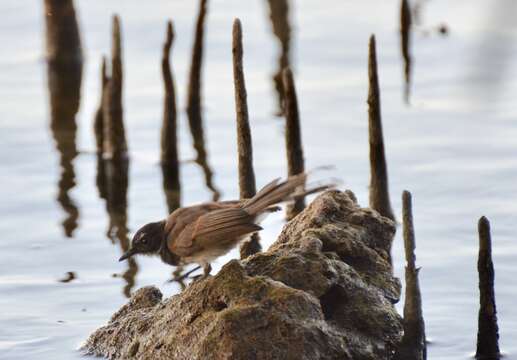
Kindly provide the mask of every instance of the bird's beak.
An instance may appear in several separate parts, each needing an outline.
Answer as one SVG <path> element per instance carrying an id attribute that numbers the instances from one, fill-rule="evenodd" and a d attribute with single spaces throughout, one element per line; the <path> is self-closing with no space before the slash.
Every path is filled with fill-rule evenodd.
<path id="1" fill-rule="evenodd" d="M 122 261 L 127 259 L 132 256 L 136 253 L 135 249 L 131 248 L 126 252 L 119 258 L 119 261 Z"/>

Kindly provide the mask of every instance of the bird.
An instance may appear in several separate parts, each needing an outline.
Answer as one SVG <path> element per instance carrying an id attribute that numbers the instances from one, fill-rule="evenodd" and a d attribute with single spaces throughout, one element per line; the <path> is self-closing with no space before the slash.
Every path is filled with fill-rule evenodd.
<path id="1" fill-rule="evenodd" d="M 226 254 L 248 236 L 263 229 L 260 225 L 261 220 L 270 213 L 279 210 L 278 204 L 291 200 L 299 196 L 304 196 L 330 188 L 332 185 L 324 185 L 300 192 L 297 190 L 305 186 L 307 174 L 304 173 L 290 177 L 282 182 L 279 177 L 266 185 L 252 197 L 248 199 L 230 201 L 208 202 L 196 205 L 179 208 L 173 212 L 164 220 L 149 223 L 141 227 L 133 236 L 129 250 L 120 257 L 119 262 L 138 254 L 149 255 L 159 255 L 164 263 L 174 266 L 182 266 L 193 263 L 200 265 L 203 269 L 202 278 L 207 277 L 211 270 L 211 262 L 217 258 Z"/>

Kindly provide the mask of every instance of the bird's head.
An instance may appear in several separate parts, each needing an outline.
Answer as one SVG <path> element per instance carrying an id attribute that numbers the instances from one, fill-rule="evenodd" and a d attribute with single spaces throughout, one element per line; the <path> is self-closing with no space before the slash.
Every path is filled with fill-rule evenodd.
<path id="1" fill-rule="evenodd" d="M 158 252 L 161 246 L 162 240 L 164 237 L 164 222 L 163 221 L 159 222 L 149 223 L 139 229 L 135 234 L 132 239 L 130 249 L 123 254 L 120 258 L 119 261 L 125 260 L 134 255 L 138 254 L 142 254 L 149 255 L 154 254 Z"/>

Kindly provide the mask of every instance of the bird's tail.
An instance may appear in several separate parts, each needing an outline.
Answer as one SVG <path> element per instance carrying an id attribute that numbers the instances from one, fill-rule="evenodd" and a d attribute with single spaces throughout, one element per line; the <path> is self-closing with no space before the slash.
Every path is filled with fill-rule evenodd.
<path id="1" fill-rule="evenodd" d="M 334 184 L 323 185 L 303 190 L 298 189 L 303 189 L 307 179 L 307 173 L 303 173 L 301 174 L 289 177 L 286 181 L 280 182 L 280 178 L 274 180 L 265 186 L 254 196 L 250 199 L 246 201 L 242 207 L 251 215 L 259 215 L 273 206 L 277 204 L 314 193 L 323 191 L 335 187 Z"/>

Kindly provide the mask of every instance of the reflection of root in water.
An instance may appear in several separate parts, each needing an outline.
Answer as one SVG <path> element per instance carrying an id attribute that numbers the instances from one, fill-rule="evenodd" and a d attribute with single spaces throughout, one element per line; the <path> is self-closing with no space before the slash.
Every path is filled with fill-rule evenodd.
<path id="1" fill-rule="evenodd" d="M 402 60 L 403 58 L 404 73 L 404 100 L 407 105 L 410 101 L 411 81 L 411 77 L 412 59 L 410 52 L 410 39 L 412 23 L 412 19 L 410 6 L 408 0 L 401 0 L 400 19 L 401 48 Z"/>
<path id="2" fill-rule="evenodd" d="M 76 279 L 77 277 L 76 273 L 72 271 L 70 271 L 65 274 L 65 277 L 62 278 L 58 280 L 59 282 L 64 283 L 68 283 Z"/>
<path id="3" fill-rule="evenodd" d="M 77 154 L 76 144 L 75 140 L 77 127 L 75 117 L 78 111 L 80 103 L 80 93 L 82 78 L 82 49 L 74 6 L 72 0 L 44 0 L 47 71 L 47 76 L 51 114 L 51 131 L 60 155 L 61 177 L 59 181 L 59 192 L 57 200 L 67 215 L 62 223 L 66 237 L 72 237 L 74 230 L 78 227 L 79 210 L 69 195 L 69 191 L 75 186 L 75 174 L 73 166 L 73 161 Z"/>
<path id="4" fill-rule="evenodd" d="M 165 93 L 164 100 L 164 109 L 161 133 L 161 165 L 163 177 L 163 186 L 169 213 L 171 213 L 175 210 L 180 207 L 181 194 L 180 173 L 180 168 L 177 141 L 177 114 L 175 88 L 174 80 L 169 58 L 174 37 L 174 31 L 172 22 L 170 20 L 167 24 L 166 40 L 163 47 L 162 58 L 162 74 L 164 82 Z"/>
<path id="5" fill-rule="evenodd" d="M 119 243 L 123 254 L 130 248 L 130 242 L 128 237 L 127 220 L 127 195 L 128 183 L 129 161 L 127 158 L 114 159 L 104 160 L 104 164 L 106 180 L 107 200 L 107 209 L 110 223 L 108 233 L 109 238 L 115 243 Z M 128 298 L 135 283 L 135 277 L 138 271 L 138 267 L 135 259 L 131 258 L 127 262 L 128 268 L 122 276 L 126 282 L 123 291 Z"/>
<path id="6" fill-rule="evenodd" d="M 100 197 L 106 201 L 106 208 L 109 219 L 109 224 L 107 232 L 107 236 L 114 244 L 118 243 L 123 253 L 129 249 L 130 243 L 128 236 L 127 219 L 127 195 L 128 183 L 129 161 L 127 158 L 110 159 L 103 159 L 102 156 L 98 156 L 97 177 L 97 184 Z M 123 289 L 124 296 L 130 297 L 131 291 L 135 284 L 135 278 L 138 271 L 138 266 L 135 259 L 131 258 L 127 261 L 128 266 L 127 270 L 121 275 L 126 282 Z"/>
<path id="7" fill-rule="evenodd" d="M 181 206 L 181 193 L 179 189 L 171 185 L 171 180 L 168 176 L 167 172 L 164 169 L 163 174 L 163 186 L 167 205 L 169 214 L 173 212 Z"/>
<path id="8" fill-rule="evenodd" d="M 288 0 L 268 0 L 270 12 L 270 19 L 272 26 L 273 33 L 280 43 L 281 49 L 278 60 L 278 66 L 276 71 L 272 77 L 278 97 L 278 110 L 277 115 L 280 116 L 283 114 L 284 104 L 284 90 L 282 78 L 282 70 L 290 65 L 291 30 L 289 19 L 289 4 Z"/>
<path id="9" fill-rule="evenodd" d="M 212 200 L 214 201 L 218 201 L 220 197 L 220 193 L 213 183 L 213 173 L 206 159 L 206 154 L 204 154 L 204 157 L 200 158 L 199 156 L 196 160 L 196 163 L 201 166 L 202 169 L 204 173 L 205 183 L 207 187 L 212 193 Z"/>
<path id="10" fill-rule="evenodd" d="M 70 190 L 74 188 L 76 184 L 73 162 L 77 155 L 76 140 L 77 127 L 75 117 L 79 109 L 80 97 L 80 91 L 82 75 L 82 64 L 58 64 L 49 62 L 47 71 L 48 77 L 48 88 L 50 96 L 51 118 L 50 128 L 58 151 L 60 156 L 60 161 L 61 173 L 58 185 L 59 190 L 57 200 L 60 205 L 67 215 L 62 224 L 66 237 L 72 237 L 74 230 L 78 227 L 79 210 L 75 203 L 69 195 Z"/>
<path id="11" fill-rule="evenodd" d="M 65 218 L 62 222 L 63 229 L 66 237 L 72 237 L 75 230 L 78 226 L 79 210 L 73 199 L 69 195 L 69 191 L 73 189 L 76 185 L 75 178 L 75 172 L 73 166 L 73 160 L 75 157 L 75 149 L 70 149 L 64 150 L 60 150 L 61 154 L 60 155 L 61 158 L 60 163 L 62 171 L 60 179 L 58 183 L 59 191 L 57 198 L 57 200 L 66 214 Z M 62 140 L 57 140 L 58 135 L 55 135 L 56 142 L 60 142 Z M 59 144 L 57 148 L 61 148 Z M 75 144 L 72 146 L 75 148 Z"/>
<path id="12" fill-rule="evenodd" d="M 135 281 L 136 275 L 138 271 L 138 266 L 135 260 L 131 258 L 127 261 L 128 265 L 128 269 L 124 272 L 122 276 L 126 282 L 126 284 L 123 288 L 123 293 L 128 299 L 131 295 L 131 291 L 135 285 Z"/>
<path id="13" fill-rule="evenodd" d="M 111 64 L 111 77 L 108 76 L 107 61 L 103 58 L 101 70 L 101 76 L 102 94 L 99 108 L 96 113 L 94 125 L 97 147 L 97 168 L 96 183 L 100 198 L 105 200 L 109 221 L 107 236 L 113 243 L 118 243 L 123 253 L 129 249 L 130 245 L 127 226 L 127 199 L 129 164 L 129 160 L 127 156 L 127 146 L 123 118 L 122 93 L 123 88 L 122 39 L 121 23 L 119 18 L 116 14 L 112 19 L 112 41 Z M 131 258 L 127 260 L 128 268 L 122 276 L 126 282 L 122 292 L 128 297 L 131 295 L 131 291 L 135 284 L 135 277 L 138 271 L 136 260 Z"/>
<path id="14" fill-rule="evenodd" d="M 213 173 L 208 163 L 202 120 L 201 109 L 201 74 L 203 55 L 204 24 L 207 11 L 207 0 L 200 0 L 199 12 L 196 24 L 195 38 L 192 53 L 191 68 L 190 66 L 188 93 L 187 112 L 190 130 L 193 140 L 195 150 L 197 154 L 196 162 L 203 169 L 206 186 L 213 192 L 213 200 L 216 201 L 220 198 L 220 193 L 213 184 Z"/>

